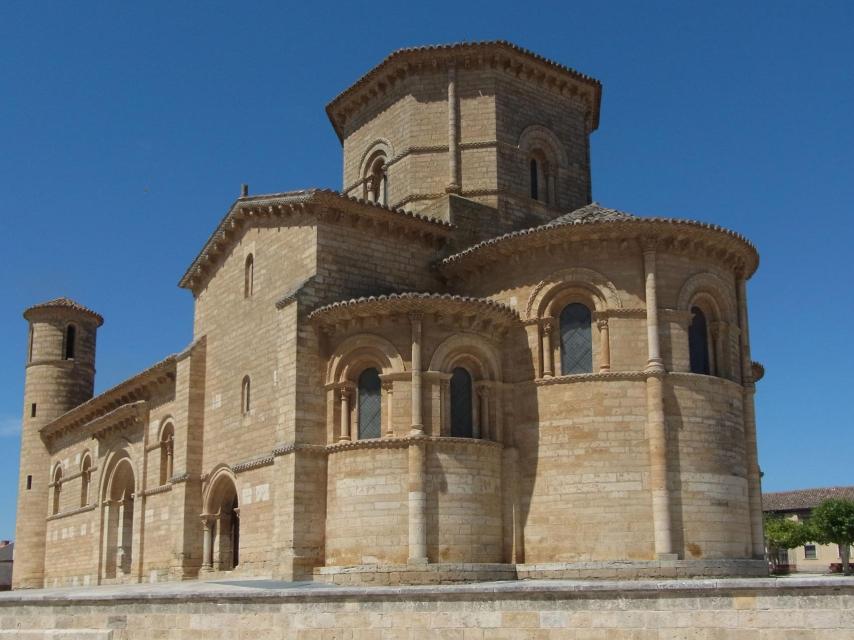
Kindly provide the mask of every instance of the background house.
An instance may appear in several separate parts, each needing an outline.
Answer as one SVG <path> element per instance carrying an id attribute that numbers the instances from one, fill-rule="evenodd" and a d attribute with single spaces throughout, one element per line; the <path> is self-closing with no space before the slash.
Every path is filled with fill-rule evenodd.
<path id="1" fill-rule="evenodd" d="M 763 513 L 783 516 L 802 522 L 808 521 L 813 509 L 826 500 L 831 499 L 841 499 L 854 500 L 854 486 L 841 487 L 817 488 L 763 494 Z M 841 562 L 838 546 L 834 544 L 824 545 L 810 543 L 803 546 L 780 552 L 780 564 L 790 564 L 793 571 L 808 572 L 826 572 L 830 564 Z"/>

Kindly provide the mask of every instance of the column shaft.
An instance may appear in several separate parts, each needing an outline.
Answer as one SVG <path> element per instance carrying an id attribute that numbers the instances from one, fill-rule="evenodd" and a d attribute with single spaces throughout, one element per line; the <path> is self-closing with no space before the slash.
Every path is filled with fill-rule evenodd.
<path id="1" fill-rule="evenodd" d="M 654 249 L 644 249 L 644 255 L 648 349 L 647 377 L 646 381 L 647 395 L 647 437 L 649 444 L 650 470 L 650 486 L 652 497 L 655 549 L 657 557 L 662 558 L 676 557 L 673 542 L 671 507 L 671 498 L 668 483 L 669 467 L 667 433 L 664 413 L 663 390 L 665 372 L 660 352 L 656 282 L 656 253 Z"/>
<path id="2" fill-rule="evenodd" d="M 741 379 L 743 387 L 743 413 L 750 521 L 753 557 L 764 557 L 764 529 L 761 494 L 761 474 L 758 459 L 754 397 L 755 393 L 749 339 L 749 330 L 747 308 L 746 279 L 739 276 L 737 286 L 737 297 L 740 331 L 739 337 L 741 350 Z"/>
<path id="3" fill-rule="evenodd" d="M 449 181 L 446 189 L 447 193 L 459 193 L 461 189 L 461 181 L 459 167 L 459 106 L 456 88 L 456 68 L 452 64 L 448 70 L 448 115 L 449 167 Z"/>
<path id="4" fill-rule="evenodd" d="M 411 405 L 412 415 L 411 434 L 416 435 L 423 434 L 422 399 L 423 394 L 421 362 L 421 348 L 422 318 L 420 314 L 410 314 L 412 347 L 411 358 L 412 392 Z"/>
<path id="5" fill-rule="evenodd" d="M 426 507 L 427 503 L 425 485 L 425 442 L 416 440 L 410 443 L 408 452 L 409 493 L 408 497 L 409 563 L 427 563 Z"/>

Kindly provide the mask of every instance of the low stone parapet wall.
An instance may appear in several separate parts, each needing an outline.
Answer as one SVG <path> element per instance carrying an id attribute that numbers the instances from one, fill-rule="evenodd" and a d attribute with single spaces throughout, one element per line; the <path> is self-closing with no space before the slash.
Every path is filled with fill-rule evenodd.
<path id="1" fill-rule="evenodd" d="M 204 639 L 384 640 L 439 637 L 448 640 L 476 640 L 496 638 L 638 640 L 693 638 L 708 640 L 845 640 L 854 638 L 854 579 L 845 577 L 797 578 L 599 581 L 536 580 L 450 585 L 395 587 L 342 587 L 261 581 L 203 582 L 10 592 L 0 594 L 0 639 L 99 638 L 106 640 Z"/>
<path id="2" fill-rule="evenodd" d="M 516 564 L 517 578 L 524 579 L 616 579 L 628 580 L 662 578 L 750 577 L 767 577 L 769 572 L 766 560 L 747 559 L 741 560 L 721 559 L 717 560 L 668 560 L 592 562 Z"/>
<path id="3" fill-rule="evenodd" d="M 416 585 L 513 580 L 517 578 L 516 565 L 504 564 L 429 563 L 429 564 L 337 566 L 317 568 L 314 572 L 314 577 L 317 582 L 341 585 Z"/>

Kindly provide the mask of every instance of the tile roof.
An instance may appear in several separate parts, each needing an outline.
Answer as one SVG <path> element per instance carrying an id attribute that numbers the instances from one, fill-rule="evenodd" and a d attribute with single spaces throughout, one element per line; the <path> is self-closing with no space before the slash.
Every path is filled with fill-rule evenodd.
<path id="1" fill-rule="evenodd" d="M 476 41 L 402 48 L 394 51 L 364 74 L 347 88 L 332 99 L 327 105 L 326 110 L 340 139 L 342 134 L 332 114 L 334 109 L 344 100 L 375 80 L 379 79 L 382 74 L 393 63 L 423 54 L 430 54 L 436 56 L 443 54 L 459 55 L 482 54 L 492 51 L 518 56 L 535 64 L 545 65 L 553 71 L 570 77 L 574 80 L 591 86 L 594 92 L 593 119 L 593 130 L 598 127 L 602 85 L 599 80 L 505 40 L 494 40 L 490 41 Z"/>
<path id="2" fill-rule="evenodd" d="M 460 261 L 489 248 L 526 237 L 576 225 L 603 224 L 680 225 L 722 233 L 743 244 L 753 256 L 755 263 L 749 273 L 753 272 L 758 264 L 758 255 L 753 244 L 742 235 L 718 225 L 693 220 L 658 217 L 643 217 L 614 209 L 604 207 L 596 202 L 590 204 L 560 216 L 549 222 L 541 225 L 510 232 L 480 242 L 441 260 L 440 266 L 447 266 Z"/>
<path id="3" fill-rule="evenodd" d="M 27 313 L 34 310 L 47 309 L 69 309 L 87 314 L 97 320 L 99 327 L 103 322 L 103 316 L 94 311 L 67 297 L 59 297 L 48 301 L 31 306 L 24 313 L 24 317 L 27 318 Z"/>
<path id="4" fill-rule="evenodd" d="M 822 502 L 829 499 L 841 499 L 854 500 L 854 486 L 844 486 L 840 487 L 814 488 L 800 490 L 781 492 L 763 493 L 762 499 L 763 503 L 763 511 L 784 511 L 810 509 L 816 507 Z"/>

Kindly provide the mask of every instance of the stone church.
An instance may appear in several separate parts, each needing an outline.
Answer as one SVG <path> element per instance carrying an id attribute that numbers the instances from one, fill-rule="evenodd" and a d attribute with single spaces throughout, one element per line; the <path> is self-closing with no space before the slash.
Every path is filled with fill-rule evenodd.
<path id="1" fill-rule="evenodd" d="M 343 146 L 342 191 L 318 189 L 240 197 L 233 203 L 179 281 L 195 300 L 192 344 L 95 397 L 96 333 L 103 317 L 66 297 L 35 305 L 23 313 L 29 325 L 14 573 L 17 588 L 253 576 L 341 583 L 397 584 L 542 577 L 757 575 L 765 572 L 753 386 L 764 370 L 750 355 L 746 282 L 759 265 L 755 247 L 735 232 L 697 221 L 638 216 L 592 203 L 589 138 L 599 125 L 601 83 L 584 74 L 503 41 L 405 49 L 393 53 L 330 102 L 326 113 Z"/>

